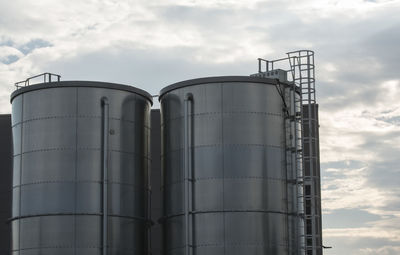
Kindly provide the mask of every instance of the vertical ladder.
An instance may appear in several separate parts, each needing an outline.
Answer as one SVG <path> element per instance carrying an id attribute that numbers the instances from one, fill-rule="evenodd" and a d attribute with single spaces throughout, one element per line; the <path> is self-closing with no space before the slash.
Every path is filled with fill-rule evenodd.
<path id="1" fill-rule="evenodd" d="M 318 108 L 315 95 L 315 77 L 314 52 L 310 50 L 300 50 L 287 53 L 287 57 L 270 61 L 260 58 L 258 60 L 258 74 L 252 75 L 264 77 L 264 67 L 267 72 L 274 69 L 274 64 L 289 61 L 290 68 L 287 72 L 292 74 L 292 80 L 291 87 L 285 90 L 285 95 L 283 98 L 285 106 L 286 158 L 287 180 L 288 180 L 287 191 L 288 195 L 287 204 L 288 213 L 291 213 L 297 216 L 295 222 L 288 222 L 289 242 L 290 249 L 289 254 L 314 255 L 322 255 L 322 244 L 320 175 L 319 157 Z M 290 248 L 295 246 L 297 250 Z"/>
<path id="2" fill-rule="evenodd" d="M 291 68 L 290 72 L 292 75 L 292 82 L 289 89 L 290 101 L 290 138 L 291 154 L 290 158 L 291 164 L 291 172 L 292 174 L 294 187 L 293 198 L 295 206 L 295 214 L 296 218 L 295 223 L 295 240 L 297 242 L 292 245 L 297 248 L 294 254 L 305 255 L 304 232 L 304 212 L 303 179 L 303 142 L 302 129 L 303 125 L 302 112 L 302 101 L 301 84 L 296 83 L 296 77 L 300 76 L 293 64 L 298 59 L 290 57 L 288 58 Z"/>
<path id="3" fill-rule="evenodd" d="M 293 83 L 285 90 L 285 104 L 286 108 L 285 113 L 285 125 L 286 143 L 285 147 L 286 155 L 286 168 L 287 190 L 287 201 L 288 221 L 289 255 L 304 255 L 304 227 L 303 218 L 302 167 L 302 157 L 301 116 L 301 107 L 299 97 L 300 96 L 298 87 Z"/>
<path id="4" fill-rule="evenodd" d="M 318 255 L 322 254 L 321 236 L 321 223 L 320 195 L 319 162 L 317 108 L 315 94 L 315 77 L 314 52 L 309 50 L 301 50 L 287 53 L 290 63 L 294 84 L 297 84 L 300 94 L 299 98 L 296 101 L 300 108 L 301 115 L 300 128 L 302 142 L 303 146 L 301 156 L 297 162 L 303 166 L 300 169 L 302 178 L 298 182 L 302 182 L 301 195 L 304 199 L 303 211 L 304 213 L 305 254 L 308 255 Z"/>

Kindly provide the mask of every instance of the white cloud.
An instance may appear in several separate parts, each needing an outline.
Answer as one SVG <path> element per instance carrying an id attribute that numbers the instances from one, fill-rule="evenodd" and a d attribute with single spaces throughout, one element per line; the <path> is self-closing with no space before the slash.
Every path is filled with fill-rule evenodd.
<path id="1" fill-rule="evenodd" d="M 385 247 L 375 248 L 377 249 L 369 248 L 364 248 L 360 250 L 360 255 L 377 255 L 375 254 L 384 255 L 395 255 L 400 254 L 400 246 L 383 246 Z"/>
<path id="2" fill-rule="evenodd" d="M 338 237 L 355 238 L 359 239 L 360 238 L 365 238 L 386 239 L 395 242 L 400 242 L 400 230 L 398 229 L 388 229 L 372 227 L 370 228 L 354 228 L 332 229 L 325 229 L 324 232 L 324 236 L 327 237 Z"/>

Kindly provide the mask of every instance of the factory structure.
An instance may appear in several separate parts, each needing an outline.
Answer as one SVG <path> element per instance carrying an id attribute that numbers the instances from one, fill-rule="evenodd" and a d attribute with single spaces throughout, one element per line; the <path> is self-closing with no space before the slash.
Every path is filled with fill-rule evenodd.
<path id="1" fill-rule="evenodd" d="M 315 75 L 314 52 L 309 50 L 288 52 L 285 58 L 274 60 L 258 59 L 258 72 L 249 76 L 230 76 L 208 77 L 183 81 L 164 87 L 159 94 L 160 109 L 151 109 L 154 97 L 147 92 L 131 86 L 111 83 L 84 81 L 62 81 L 60 76 L 47 73 L 16 83 L 16 90 L 11 94 L 12 114 L 0 116 L 1 166 L 0 190 L 3 203 L 0 209 L 0 254 L 23 255 L 218 255 L 323 255 L 322 243 L 318 108 L 315 95 Z M 43 79 L 40 83 L 34 83 L 38 78 Z"/>

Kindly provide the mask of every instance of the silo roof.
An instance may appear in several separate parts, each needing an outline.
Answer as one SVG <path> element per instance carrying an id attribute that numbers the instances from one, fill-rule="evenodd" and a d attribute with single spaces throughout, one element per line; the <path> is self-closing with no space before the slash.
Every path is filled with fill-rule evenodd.
<path id="1" fill-rule="evenodd" d="M 54 82 L 42 83 L 31 85 L 24 87 L 18 89 L 11 94 L 10 102 L 17 96 L 24 93 L 31 91 L 43 89 L 63 87 L 83 87 L 104 88 L 109 89 L 120 90 L 134 93 L 142 96 L 148 99 L 152 104 L 153 102 L 152 97 L 149 93 L 145 91 L 129 85 L 125 85 L 121 84 L 104 82 L 92 81 L 62 81 L 58 82 Z"/>
<path id="2" fill-rule="evenodd" d="M 266 84 L 270 84 L 274 85 L 278 84 L 278 80 L 276 79 L 265 78 L 249 76 L 217 76 L 213 77 L 207 77 L 187 80 L 175 83 L 163 88 L 160 92 L 159 99 L 165 94 L 173 90 L 185 87 L 202 84 L 213 83 L 236 82 L 262 83 Z"/>

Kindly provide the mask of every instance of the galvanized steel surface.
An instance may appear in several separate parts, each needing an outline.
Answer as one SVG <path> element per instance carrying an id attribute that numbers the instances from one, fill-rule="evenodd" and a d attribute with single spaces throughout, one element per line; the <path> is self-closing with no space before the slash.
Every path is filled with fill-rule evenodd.
<path id="1" fill-rule="evenodd" d="M 14 146 L 12 229 L 12 254 L 19 255 L 102 254 L 102 179 L 102 112 L 101 99 L 107 96 L 109 103 L 109 142 L 108 153 L 109 157 L 108 188 L 108 254 L 144 254 L 146 250 L 146 232 L 149 153 L 150 117 L 151 102 L 146 96 L 130 91 L 130 87 L 115 84 L 108 87 L 101 82 L 97 88 L 94 82 L 64 82 L 62 87 L 57 84 L 35 85 L 16 91 L 12 97 L 12 126 Z"/>
<path id="2" fill-rule="evenodd" d="M 288 223 L 292 216 L 288 214 L 286 170 L 285 165 L 285 132 L 282 100 L 272 80 L 265 79 L 263 83 L 257 78 L 246 77 L 246 81 L 232 79 L 232 77 L 208 78 L 205 83 L 196 82 L 190 85 L 190 80 L 181 86 L 171 86 L 164 89 L 161 97 L 162 133 L 162 159 L 164 210 L 162 220 L 164 231 L 164 254 L 172 255 L 185 254 L 185 248 L 188 244 L 196 255 L 219 255 L 288 254 Z M 191 129 L 189 152 L 192 171 L 188 180 L 190 184 L 188 194 L 184 193 L 185 147 L 185 126 Z M 188 195 L 190 201 L 189 208 L 190 222 L 189 245 L 185 240 L 185 205 L 184 200 Z M 190 125 L 185 125 L 185 98 L 189 92 L 192 96 L 192 103 L 188 115 Z"/>

